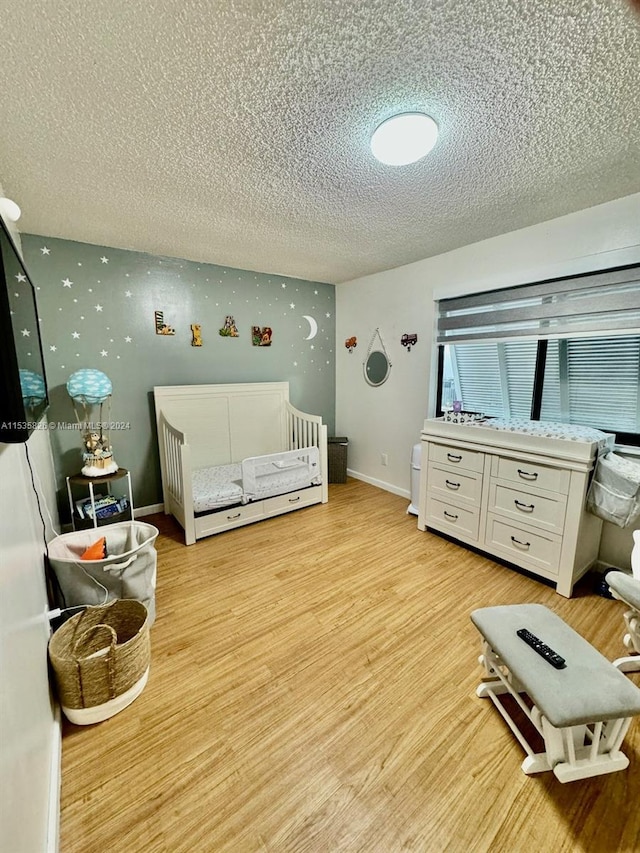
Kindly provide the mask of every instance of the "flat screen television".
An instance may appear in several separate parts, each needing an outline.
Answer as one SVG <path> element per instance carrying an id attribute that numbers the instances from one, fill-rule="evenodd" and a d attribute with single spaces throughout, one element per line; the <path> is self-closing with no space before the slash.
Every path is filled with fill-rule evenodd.
<path id="1" fill-rule="evenodd" d="M 27 441 L 48 406 L 48 394 L 35 293 L 34 287 L 6 225 L 0 216 L 0 443 L 18 443 Z"/>

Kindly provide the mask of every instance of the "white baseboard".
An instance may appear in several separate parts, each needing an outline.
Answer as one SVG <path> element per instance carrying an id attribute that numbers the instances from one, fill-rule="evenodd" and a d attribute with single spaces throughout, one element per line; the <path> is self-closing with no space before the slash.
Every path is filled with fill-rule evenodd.
<path id="1" fill-rule="evenodd" d="M 594 563 L 591 570 L 596 572 L 603 573 L 604 571 L 612 569 L 623 572 L 628 574 L 630 570 L 617 566 L 613 565 L 609 562 L 606 562 L 598 559 Z"/>
<path id="2" fill-rule="evenodd" d="M 355 478 L 402 497 L 404 497 L 408 500 L 410 500 L 410 494 L 409 490 L 400 488 L 394 485 L 360 473 L 348 468 L 347 471 L 348 476 Z"/>
<path id="3" fill-rule="evenodd" d="M 46 853 L 59 853 L 60 798 L 61 782 L 62 725 L 60 705 L 55 701 L 51 753 L 49 796 L 47 823 L 47 830 Z"/>
<path id="4" fill-rule="evenodd" d="M 142 517 L 144 516 L 162 512 L 164 511 L 164 503 L 157 503 L 159 504 L 147 505 L 148 506 L 134 508 L 134 518 Z"/>

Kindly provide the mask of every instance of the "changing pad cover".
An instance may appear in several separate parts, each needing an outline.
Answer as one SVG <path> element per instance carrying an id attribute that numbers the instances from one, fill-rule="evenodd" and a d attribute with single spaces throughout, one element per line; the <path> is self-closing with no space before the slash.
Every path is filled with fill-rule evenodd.
<path id="1" fill-rule="evenodd" d="M 615 441 L 615 435 L 607 433 L 594 428 L 557 422 L 545 421 L 537 421 L 515 418 L 489 418 L 478 424 L 485 428 L 522 433 L 552 438 L 583 442 L 597 442 L 600 451 L 612 448 Z"/>

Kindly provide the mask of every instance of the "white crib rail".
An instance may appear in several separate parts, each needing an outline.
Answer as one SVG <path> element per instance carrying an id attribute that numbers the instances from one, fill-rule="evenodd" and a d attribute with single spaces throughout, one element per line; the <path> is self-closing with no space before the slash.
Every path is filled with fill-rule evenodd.
<path id="1" fill-rule="evenodd" d="M 173 513 L 185 529 L 186 544 L 193 544 L 195 540 L 195 529 L 193 507 L 193 495 L 190 448 L 185 433 L 170 424 L 165 415 L 161 414 L 159 423 L 160 432 L 161 463 L 164 495 L 165 513 Z"/>
<path id="2" fill-rule="evenodd" d="M 322 422 L 322 417 L 318 415 L 311 415 L 303 412 L 294 407 L 290 402 L 285 401 L 286 413 L 286 423 L 289 449 L 294 450 L 312 446 L 318 447 L 320 458 L 320 465 L 322 481 L 322 502 L 326 503 L 328 499 L 328 467 L 327 444 L 327 427 Z"/>
<path id="3" fill-rule="evenodd" d="M 293 490 L 321 484 L 320 457 L 319 449 L 315 446 L 254 457 L 245 458 L 241 464 L 243 493 L 245 498 L 250 501 L 280 495 Z M 293 471 L 293 482 L 291 475 Z"/>

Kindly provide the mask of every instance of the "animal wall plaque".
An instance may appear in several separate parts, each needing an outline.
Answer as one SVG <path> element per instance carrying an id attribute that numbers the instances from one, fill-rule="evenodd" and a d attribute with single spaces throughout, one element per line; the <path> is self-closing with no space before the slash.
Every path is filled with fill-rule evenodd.
<path id="1" fill-rule="evenodd" d="M 175 335 L 175 329 L 169 325 L 165 323 L 164 319 L 164 315 L 163 311 L 155 311 L 155 324 L 156 334 L 161 335 Z"/>

